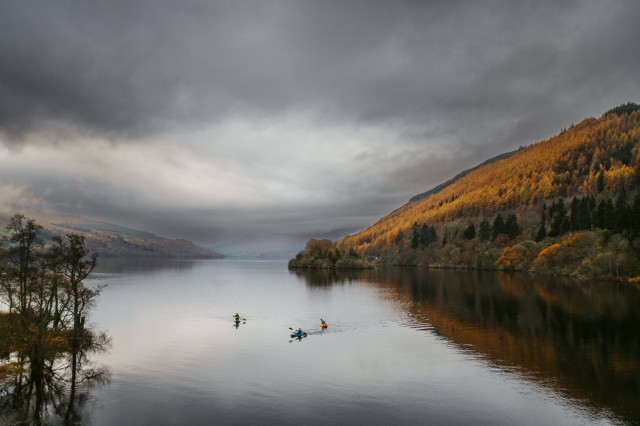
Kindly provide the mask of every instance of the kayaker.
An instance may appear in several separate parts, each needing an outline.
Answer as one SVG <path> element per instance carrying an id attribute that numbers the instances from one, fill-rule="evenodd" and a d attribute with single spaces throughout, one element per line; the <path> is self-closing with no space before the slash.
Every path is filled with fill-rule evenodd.
<path id="1" fill-rule="evenodd" d="M 326 324 L 324 320 L 322 318 L 321 320 L 321 324 L 322 326 L 326 326 Z"/>
<path id="2" fill-rule="evenodd" d="M 297 333 L 301 335 L 302 334 L 304 333 L 302 331 L 300 327 L 297 332 Z"/>
<path id="3" fill-rule="evenodd" d="M 235 316 L 235 321 L 238 322 L 240 321 L 240 318 L 238 313 L 236 313 Z"/>

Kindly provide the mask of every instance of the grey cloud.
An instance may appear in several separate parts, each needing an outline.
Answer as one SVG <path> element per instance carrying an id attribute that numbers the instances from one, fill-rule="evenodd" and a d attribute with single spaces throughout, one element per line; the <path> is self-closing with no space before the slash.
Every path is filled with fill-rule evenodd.
<path id="1" fill-rule="evenodd" d="M 59 211 L 86 215 L 173 236 L 186 236 L 204 243 L 232 237 L 234 233 L 328 233 L 332 230 L 354 230 L 368 225 L 417 194 L 492 156 L 551 136 L 564 127 L 628 101 L 640 100 L 640 55 L 635 47 L 640 39 L 640 3 L 632 1 L 486 1 L 480 2 L 335 0 L 308 2 L 281 0 L 268 1 L 142 0 L 136 1 L 8 0 L 0 3 L 0 140 L 6 144 L 26 144 L 31 140 L 59 143 L 61 150 L 73 149 L 63 142 L 69 137 L 84 143 L 94 137 L 116 144 L 150 144 L 157 139 L 183 144 L 186 151 L 200 149 L 243 177 L 236 181 L 258 191 L 268 177 L 285 187 L 296 181 L 302 194 L 279 209 L 223 205 L 219 203 L 188 209 L 144 200 L 125 182 L 103 182 L 97 174 L 82 181 L 24 171 L 14 174 L 0 173 L 4 181 L 30 187 L 33 196 Z M 250 148 L 266 142 L 254 131 L 255 141 L 243 141 L 248 151 L 242 159 L 221 130 L 212 141 L 196 133 L 230 119 L 248 123 L 282 123 L 295 114 L 308 118 L 306 134 L 330 128 L 352 140 L 362 128 L 386 129 L 385 141 L 399 145 L 395 151 L 372 139 L 353 142 L 362 153 L 353 157 L 352 170 L 332 171 L 333 164 L 317 165 L 312 145 L 283 138 L 266 159 L 265 151 Z M 295 160 L 304 163 L 295 176 L 269 174 L 271 169 L 286 168 L 286 161 L 272 162 L 298 149 L 306 151 Z M 120 165 L 114 163 L 109 173 L 118 174 Z"/>
<path id="2" fill-rule="evenodd" d="M 0 127 L 16 135 L 37 128 L 46 119 L 69 121 L 107 135 L 134 137 L 178 125 L 185 126 L 239 114 L 276 116 L 298 107 L 332 120 L 398 120 L 414 125 L 457 117 L 474 120 L 473 108 L 486 109 L 480 120 L 505 113 L 531 95 L 549 100 L 556 95 L 554 83 L 559 81 L 571 88 L 571 82 L 603 77 L 604 63 L 630 53 L 628 43 L 639 35 L 632 16 L 638 16 L 638 4 L 621 1 L 597 8 L 590 2 L 501 2 L 464 3 L 458 2 L 293 2 L 285 1 L 263 2 L 139 1 L 135 2 L 9 1 L 1 5 L 0 72 Z M 613 62 L 629 72 L 638 58 Z M 568 97 L 584 101 L 574 90 Z"/>

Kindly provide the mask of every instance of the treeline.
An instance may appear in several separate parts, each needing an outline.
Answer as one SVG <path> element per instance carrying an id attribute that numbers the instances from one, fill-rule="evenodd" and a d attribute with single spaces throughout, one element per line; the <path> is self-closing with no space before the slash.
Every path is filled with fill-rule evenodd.
<path id="1" fill-rule="evenodd" d="M 363 259 L 359 253 L 352 248 L 346 251 L 337 247 L 335 243 L 327 239 L 318 240 L 316 239 L 310 239 L 307 243 L 304 250 L 300 251 L 295 257 L 289 261 L 288 268 L 327 269 L 361 269 L 372 268 L 373 264 Z"/>
<path id="2" fill-rule="evenodd" d="M 574 197 L 568 212 L 562 199 L 552 203 L 548 213 L 550 220 L 550 228 L 547 234 L 546 217 L 546 205 L 544 205 L 540 225 L 535 239 L 537 243 L 547 236 L 556 237 L 571 231 L 593 230 L 597 228 L 623 234 L 626 238 L 635 239 L 640 233 L 640 195 L 636 194 L 631 204 L 628 203 L 626 190 L 622 189 L 619 194 L 615 203 L 609 198 L 602 198 L 598 203 L 593 195 L 581 198 Z"/>
<path id="3" fill-rule="evenodd" d="M 460 236 L 464 240 L 472 240 L 476 238 L 482 241 L 492 240 L 496 240 L 499 235 L 506 235 L 511 240 L 520 235 L 522 231 L 519 225 L 515 214 L 510 214 L 506 221 L 500 213 L 497 213 L 492 226 L 485 217 L 480 223 L 478 233 L 474 223 L 469 223 Z M 411 240 L 411 249 L 425 248 L 439 241 L 435 226 L 430 226 L 426 224 L 419 225 L 417 221 L 412 225 Z M 444 235 L 441 241 L 442 246 L 445 246 L 456 238 L 457 232 L 452 232 L 445 226 Z M 395 241 L 400 246 L 404 245 L 401 237 Z"/>
<path id="4" fill-rule="evenodd" d="M 50 245 L 45 246 L 39 236 L 42 227 L 21 214 L 15 214 L 6 227 L 6 235 L 0 242 L 0 302 L 7 310 L 0 315 L 1 358 L 17 351 L 20 358 L 28 359 L 34 374 L 45 374 L 41 371 L 34 371 L 43 368 L 44 360 L 66 351 L 76 351 L 92 343 L 93 335 L 85 325 L 85 317 L 102 289 L 87 287 L 84 282 L 96 265 L 97 255 L 86 247 L 84 237 L 76 234 L 68 234 L 63 237 L 54 237 Z"/>
<path id="5" fill-rule="evenodd" d="M 640 193 L 637 192 L 630 203 L 624 189 L 619 193 L 615 203 L 611 198 L 575 197 L 570 201 L 563 199 L 553 200 L 549 208 L 543 203 L 541 207 L 523 208 L 504 217 L 500 212 L 492 220 L 475 218 L 432 225 L 414 222 L 409 235 L 398 238 L 393 246 L 379 250 L 369 249 L 366 255 L 379 257 L 382 264 L 393 265 L 408 265 L 424 267 L 445 267 L 526 271 L 548 274 L 574 275 L 596 277 L 635 277 L 640 275 Z"/>

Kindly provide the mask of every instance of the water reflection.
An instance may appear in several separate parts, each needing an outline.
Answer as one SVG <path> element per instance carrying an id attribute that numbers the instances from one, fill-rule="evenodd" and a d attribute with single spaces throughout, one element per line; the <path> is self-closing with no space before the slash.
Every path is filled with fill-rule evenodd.
<path id="1" fill-rule="evenodd" d="M 296 269 L 290 269 L 289 273 L 304 279 L 308 286 L 313 287 L 330 287 L 337 283 L 341 284 L 358 282 L 367 276 L 371 275 L 371 270 L 336 270 L 320 269 L 316 270 Z M 369 274 L 365 275 L 368 271 Z"/>
<path id="2" fill-rule="evenodd" d="M 160 258 L 128 257 L 124 258 L 118 257 L 101 257 L 99 262 L 96 266 L 94 272 L 99 273 L 122 274 L 132 274 L 161 271 L 164 270 L 178 270 L 191 269 L 201 261 L 197 260 L 186 260 L 167 258 Z"/>
<path id="3" fill-rule="evenodd" d="M 104 334 L 99 334 L 86 346 L 33 362 L 27 357 L 15 353 L 10 355 L 5 366 L 10 365 L 13 371 L 0 378 L 0 417 L 10 424 L 30 424 L 37 425 L 63 422 L 67 425 L 86 424 L 90 421 L 84 416 L 85 408 L 90 399 L 90 390 L 109 382 L 111 377 L 110 371 L 105 367 L 97 368 L 90 363 L 89 354 L 105 351 L 109 345 L 109 338 Z"/>
<path id="4" fill-rule="evenodd" d="M 611 410 L 627 421 L 640 424 L 640 292 L 637 288 L 625 285 L 521 274 L 504 274 L 394 268 L 390 269 L 355 271 L 293 271 L 311 287 L 329 286 L 358 280 L 373 283 L 387 295 L 391 294 L 415 322 L 414 327 L 430 329 L 461 349 L 536 382 L 595 410 Z"/>

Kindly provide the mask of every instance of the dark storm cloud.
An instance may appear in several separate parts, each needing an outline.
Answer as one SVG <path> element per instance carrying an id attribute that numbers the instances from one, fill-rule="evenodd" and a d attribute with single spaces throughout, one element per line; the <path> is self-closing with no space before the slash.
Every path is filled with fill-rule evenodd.
<path id="1" fill-rule="evenodd" d="M 610 94 L 614 82 L 605 83 L 615 66 L 620 83 L 637 94 L 638 85 L 630 71 L 637 68 L 638 58 L 631 44 L 638 40 L 638 4 L 633 2 L 522 2 L 415 2 L 325 1 L 321 2 L 265 1 L 182 1 L 87 2 L 65 1 L 5 1 L 0 9 L 0 126 L 15 135 L 37 128 L 49 119 L 65 121 L 111 135 L 134 136 L 200 120 L 210 121 L 237 114 L 277 115 L 298 107 L 332 120 L 398 120 L 412 125 L 459 119 L 473 125 L 514 110 L 535 115 L 544 104 L 584 102 L 590 92 L 605 84 L 602 91 Z"/>

